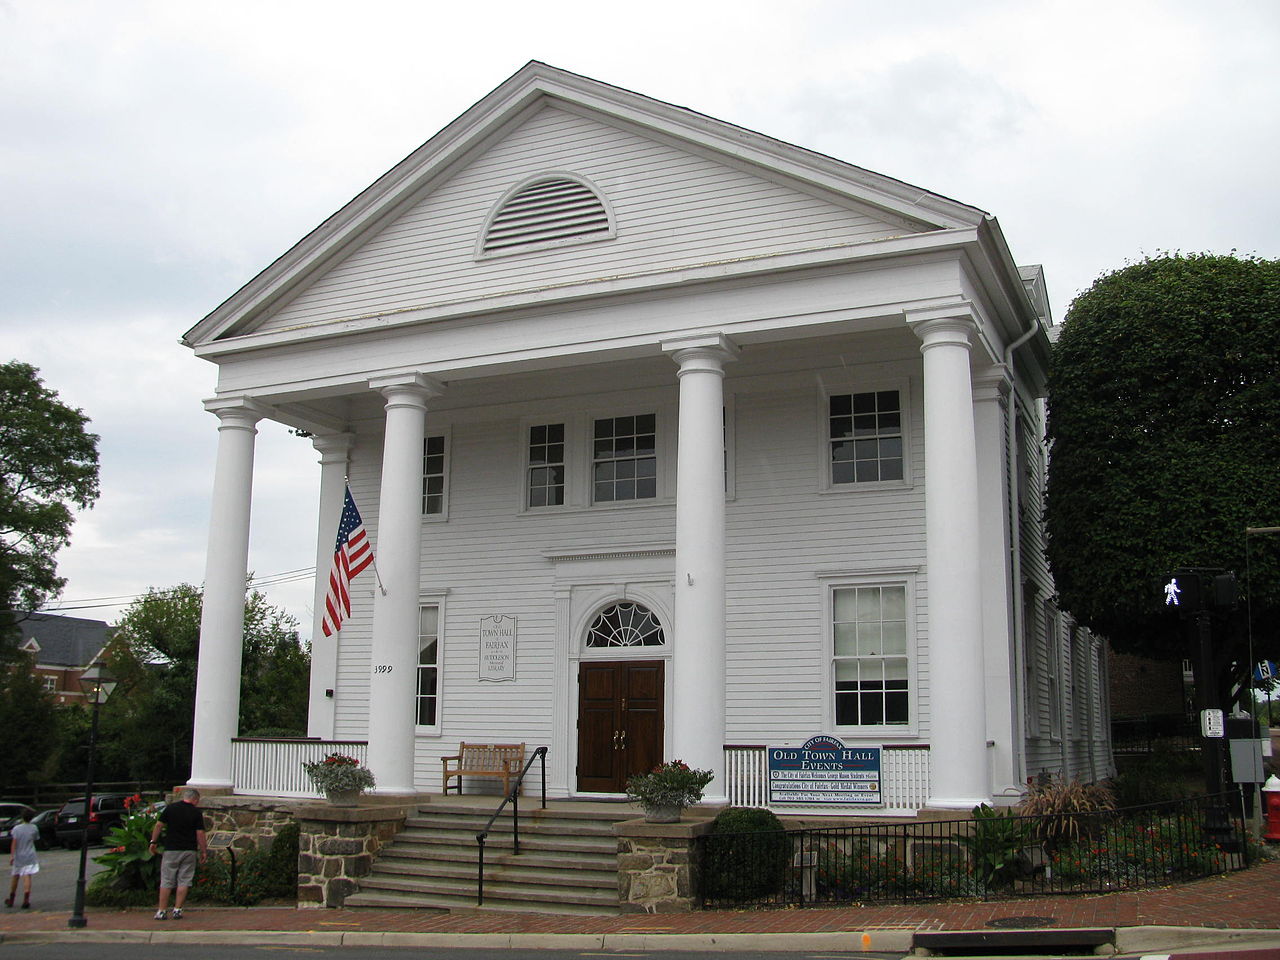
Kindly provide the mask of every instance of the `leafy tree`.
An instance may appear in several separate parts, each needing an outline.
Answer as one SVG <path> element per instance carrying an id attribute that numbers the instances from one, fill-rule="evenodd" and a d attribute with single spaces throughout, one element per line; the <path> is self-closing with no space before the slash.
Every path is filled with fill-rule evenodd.
<path id="1" fill-rule="evenodd" d="M 182 782 L 188 777 L 192 742 L 202 591 L 189 583 L 162 590 L 151 590 L 127 609 L 120 621 L 107 657 L 121 684 L 102 711 L 104 764 L 119 778 L 160 779 Z M 305 731 L 310 655 L 299 642 L 296 619 L 268 603 L 264 594 L 255 590 L 246 595 L 239 731 L 246 734 L 259 727 L 284 728 L 301 735 Z"/>
<path id="2" fill-rule="evenodd" d="M 1198 567 L 1236 570 L 1249 599 L 1234 622 L 1217 625 L 1214 636 L 1226 642 L 1243 635 L 1242 613 L 1252 608 L 1256 656 L 1276 659 L 1280 649 L 1275 626 L 1280 605 L 1280 538 L 1246 538 L 1245 528 L 1280 525 L 1280 261 L 1205 254 L 1152 257 L 1101 277 L 1072 303 L 1054 351 L 1048 389 L 1050 458 L 1046 510 L 1049 560 L 1063 607 L 1121 651 L 1166 658 L 1185 655 L 1177 622 L 1165 615 L 1159 587 L 1178 568 Z"/>
<path id="3" fill-rule="evenodd" d="M 34 657 L 20 653 L 16 662 L 0 667 L 0 730 L 4 731 L 4 761 L 0 763 L 0 796 L 4 796 L 18 788 L 46 779 L 43 774 L 51 756 L 55 755 L 59 739 L 58 710 L 53 697 L 44 688 L 41 680 L 34 670 Z"/>
<path id="4" fill-rule="evenodd" d="M 83 413 L 60 402 L 55 392 L 45 387 L 33 366 L 15 360 L 0 365 L 0 641 L 13 637 L 20 611 L 36 610 L 59 592 L 65 581 L 56 575 L 55 553 L 69 542 L 73 506 L 86 509 L 98 498 L 98 437 L 85 429 L 89 421 Z"/>

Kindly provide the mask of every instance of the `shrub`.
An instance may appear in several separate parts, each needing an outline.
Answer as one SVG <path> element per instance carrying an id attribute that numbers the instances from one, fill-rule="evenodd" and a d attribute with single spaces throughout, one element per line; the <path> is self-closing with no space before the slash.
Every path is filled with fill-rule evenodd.
<path id="1" fill-rule="evenodd" d="M 729 807 L 722 811 L 712 823 L 710 834 L 706 837 L 702 879 L 704 896 L 710 900 L 745 902 L 771 896 L 780 890 L 785 882 L 791 859 L 792 843 L 777 816 L 767 809 Z"/>
<path id="2" fill-rule="evenodd" d="M 1044 772 L 1031 785 L 1028 793 L 1018 805 L 1018 810 L 1022 815 L 1045 818 L 1037 821 L 1036 835 L 1053 845 L 1077 841 L 1095 834 L 1102 823 L 1100 815 L 1113 811 L 1116 806 L 1114 794 L 1105 784 L 1082 784 L 1077 777 L 1067 781 Z"/>
<path id="3" fill-rule="evenodd" d="M 157 893 L 156 889 L 124 888 L 117 884 L 117 878 L 106 869 L 94 875 L 86 884 L 85 901 L 87 906 L 110 908 L 123 908 L 145 906 L 153 907 L 156 901 Z"/>
<path id="4" fill-rule="evenodd" d="M 1232 858 L 1203 834 L 1203 816 L 1197 812 L 1155 816 L 1144 820 L 1129 819 L 1113 822 L 1100 836 L 1064 846 L 1050 854 L 1054 880 L 1080 883 L 1105 889 L 1140 888 L 1219 873 L 1229 869 Z"/>
<path id="5" fill-rule="evenodd" d="M 264 873 L 265 885 L 265 896 L 273 898 L 292 898 L 296 896 L 298 869 L 300 826 L 295 822 L 291 822 L 278 830 L 269 850 L 265 856 Z"/>
<path id="6" fill-rule="evenodd" d="M 903 896 L 907 888 L 907 869 L 902 855 L 895 847 L 864 838 L 849 840 L 822 838 L 812 848 L 815 882 L 815 895 L 818 900 L 833 900 L 884 899 Z"/>
<path id="7" fill-rule="evenodd" d="M 299 841 L 299 825 L 291 822 L 278 831 L 269 849 L 236 852 L 236 884 L 232 890 L 230 856 L 214 851 L 198 869 L 191 894 L 194 899 L 246 906 L 253 905 L 264 899 L 292 899 L 296 896 Z"/>
<path id="8" fill-rule="evenodd" d="M 149 843 L 157 818 L 154 814 L 141 812 L 144 808 L 141 797 L 137 794 L 125 800 L 126 816 L 109 830 L 105 838 L 106 852 L 94 858 L 95 862 L 104 865 L 105 869 L 98 874 L 109 878 L 103 881 L 118 890 L 142 890 L 153 892 L 158 889 L 160 857 L 151 855 Z"/>
<path id="9" fill-rule="evenodd" d="M 702 798 L 704 789 L 714 778 L 713 771 L 693 769 L 681 760 L 672 760 L 655 766 L 649 773 L 632 776 L 625 785 L 628 798 L 640 804 L 646 811 L 654 808 L 683 807 L 696 803 Z"/>
<path id="10" fill-rule="evenodd" d="M 967 848 L 971 854 L 974 872 L 983 885 L 989 888 L 1009 885 L 1015 879 L 1024 850 L 1033 831 L 1032 824 L 1015 816 L 1013 809 L 1002 813 L 985 804 L 973 807 L 973 833 L 956 835 L 956 841 Z"/>
<path id="11" fill-rule="evenodd" d="M 355 758 L 337 753 L 330 753 L 321 760 L 303 763 L 304 770 L 318 790 L 324 793 L 369 790 L 376 785 L 373 773 Z"/>

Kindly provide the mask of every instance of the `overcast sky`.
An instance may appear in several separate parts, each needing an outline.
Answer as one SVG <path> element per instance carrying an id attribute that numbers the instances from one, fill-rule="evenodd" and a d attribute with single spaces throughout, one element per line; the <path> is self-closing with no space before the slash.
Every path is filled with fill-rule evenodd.
<path id="1" fill-rule="evenodd" d="M 1280 4 L 1273 0 L 966 0 L 691 0 L 638 3 L 271 0 L 0 0 L 0 360 L 30 361 L 65 401 L 84 410 L 100 437 L 102 497 L 80 518 L 59 561 L 68 613 L 113 621 L 121 605 L 84 603 L 202 579 L 217 421 L 200 406 L 214 392 L 214 369 L 177 343 L 183 333 L 323 219 L 532 58 L 765 133 L 982 208 L 998 217 L 1017 262 L 1044 264 L 1055 317 L 1101 273 L 1162 249 L 1280 256 L 1280 206 L 1275 177 L 1280 149 Z M 311 445 L 266 422 L 259 433 L 250 566 L 261 578 L 313 565 L 318 471 Z M 298 579 L 267 590 L 311 631 L 311 583 Z"/>

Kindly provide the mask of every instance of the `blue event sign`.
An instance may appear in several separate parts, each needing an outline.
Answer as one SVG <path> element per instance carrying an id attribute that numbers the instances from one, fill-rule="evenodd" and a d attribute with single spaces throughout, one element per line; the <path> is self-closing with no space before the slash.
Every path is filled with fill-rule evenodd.
<path id="1" fill-rule="evenodd" d="M 769 803 L 774 804 L 837 805 L 879 806 L 883 804 L 881 785 L 881 747 L 847 747 L 837 738 L 820 734 L 810 739 L 801 747 L 768 747 Z"/>

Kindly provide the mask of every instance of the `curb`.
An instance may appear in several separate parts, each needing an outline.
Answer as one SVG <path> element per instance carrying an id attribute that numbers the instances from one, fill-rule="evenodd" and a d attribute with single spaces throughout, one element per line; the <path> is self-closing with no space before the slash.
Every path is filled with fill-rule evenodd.
<path id="1" fill-rule="evenodd" d="M 177 946 L 203 944 L 258 946 L 360 946 L 489 949 L 556 949 L 576 951 L 656 951 L 671 950 L 707 952 L 844 952 L 875 951 L 904 953 L 910 950 L 913 930 L 879 929 L 862 932 L 705 934 L 494 934 L 490 933 L 462 934 L 359 931 L 337 932 L 290 931 L 132 931 L 128 930 L 40 931 L 0 934 L 0 943 L 128 942 Z"/>
<path id="2" fill-rule="evenodd" d="M 257 946 L 360 946 L 486 949 L 556 949 L 578 951 L 658 951 L 675 950 L 694 952 L 869 952 L 908 953 L 912 948 L 913 929 L 872 929 L 864 931 L 821 932 L 692 934 L 639 933 L 571 934 L 523 933 L 420 933 L 381 931 L 331 931 L 107 930 L 0 932 L 0 943 L 124 942 L 179 946 L 201 944 Z M 1206 927 L 1142 926 L 1114 928 L 1116 953 L 1130 954 L 1231 946 L 1280 947 L 1280 929 L 1230 929 Z"/>

